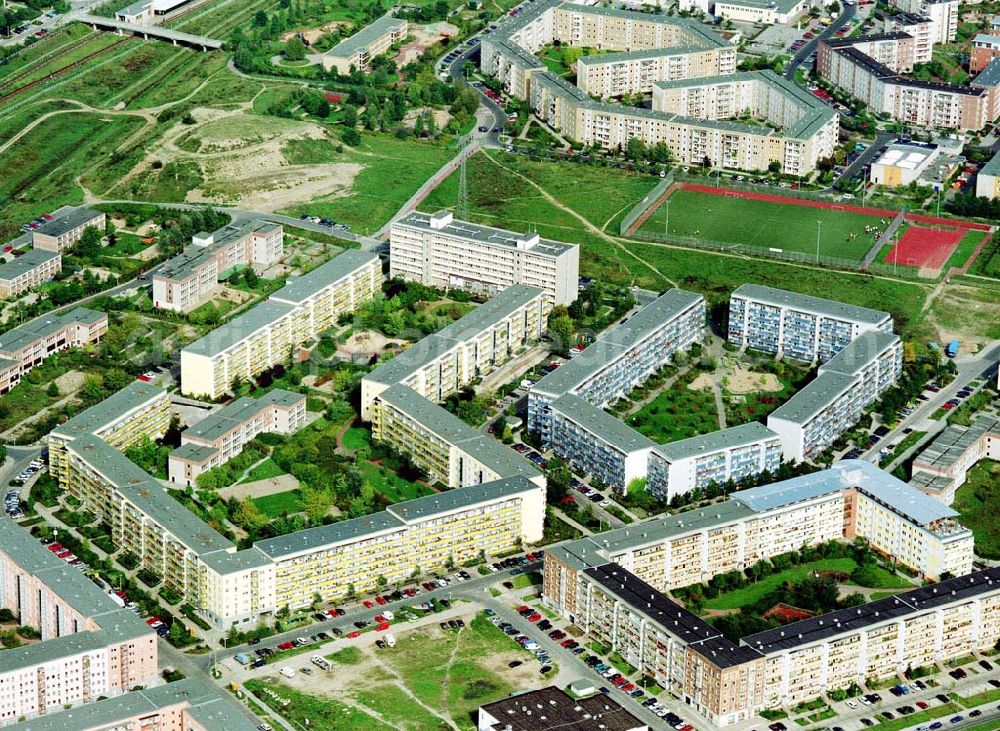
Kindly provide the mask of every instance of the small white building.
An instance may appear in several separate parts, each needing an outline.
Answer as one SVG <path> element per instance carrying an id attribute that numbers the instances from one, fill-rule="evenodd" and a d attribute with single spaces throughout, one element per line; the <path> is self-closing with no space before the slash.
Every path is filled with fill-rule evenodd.
<path id="1" fill-rule="evenodd" d="M 870 182 L 890 188 L 905 186 L 919 179 L 924 172 L 932 165 L 939 155 L 939 151 L 936 145 L 890 144 L 878 159 L 872 163 L 870 171 Z"/>

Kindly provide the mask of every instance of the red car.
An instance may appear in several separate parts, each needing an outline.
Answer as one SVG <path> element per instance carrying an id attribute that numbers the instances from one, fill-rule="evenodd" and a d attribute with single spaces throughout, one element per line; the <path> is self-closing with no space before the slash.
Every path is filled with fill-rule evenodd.
<path id="1" fill-rule="evenodd" d="M 693 726 L 689 724 L 685 724 L 685 725 L 681 727 L 678 731 L 693 731 Z"/>
<path id="2" fill-rule="evenodd" d="M 356 638 L 360 636 L 360 632 L 358 630 L 354 630 L 348 633 L 347 633 L 346 637 L 352 639 Z"/>
<path id="3" fill-rule="evenodd" d="M 363 600 L 363 605 L 367 608 L 371 608 L 374 606 L 372 602 L 368 600 Z"/>
<path id="4" fill-rule="evenodd" d="M 387 630 L 390 626 L 388 622 L 383 621 L 377 625 L 375 629 L 377 630 L 375 631 L 383 631 Z"/>
<path id="5" fill-rule="evenodd" d="M 383 605 L 387 604 L 387 600 L 382 596 L 377 596 L 376 595 L 375 600 L 379 605 Z"/>
<path id="6" fill-rule="evenodd" d="M 626 684 L 621 687 L 621 689 L 625 692 L 630 692 L 635 689 L 635 685 L 631 682 L 627 682 Z"/>
<path id="7" fill-rule="evenodd" d="M 530 561 L 533 562 L 537 560 L 537 559 L 534 553 L 527 553 L 525 557 Z"/>
<path id="8" fill-rule="evenodd" d="M 66 549 L 62 549 L 55 554 L 60 558 L 63 559 L 73 554 L 70 550 Z"/>
<path id="9" fill-rule="evenodd" d="M 277 647 L 280 650 L 291 650 L 294 646 L 294 642 L 289 641 L 278 644 Z"/>
<path id="10" fill-rule="evenodd" d="M 917 701 L 915 705 L 919 708 L 923 710 L 928 708 L 928 704 L 926 702 L 922 701 Z"/>
<path id="11" fill-rule="evenodd" d="M 538 622 L 542 617 L 543 616 L 539 613 L 535 612 L 527 618 L 530 623 Z"/>
<path id="12" fill-rule="evenodd" d="M 623 677 L 619 677 L 612 680 L 612 684 L 620 688 L 628 681 Z"/>
<path id="13" fill-rule="evenodd" d="M 384 617 L 380 614 L 375 616 L 375 622 L 382 623 L 386 621 Z"/>

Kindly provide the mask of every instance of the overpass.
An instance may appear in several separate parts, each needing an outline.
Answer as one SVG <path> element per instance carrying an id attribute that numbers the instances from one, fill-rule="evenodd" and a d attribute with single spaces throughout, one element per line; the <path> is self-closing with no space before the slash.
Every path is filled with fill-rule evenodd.
<path id="1" fill-rule="evenodd" d="M 222 47 L 224 41 L 203 36 L 191 34 L 167 28 L 123 22 L 115 19 L 86 14 L 78 17 L 79 21 L 86 24 L 95 29 L 114 31 L 120 35 L 128 33 L 147 39 L 152 38 L 169 42 L 175 45 L 184 45 L 204 51 L 217 50 Z"/>

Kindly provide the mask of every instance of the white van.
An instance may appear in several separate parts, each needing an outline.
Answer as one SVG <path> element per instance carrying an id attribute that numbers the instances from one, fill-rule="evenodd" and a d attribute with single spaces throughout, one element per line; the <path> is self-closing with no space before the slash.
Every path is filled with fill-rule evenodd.
<path id="1" fill-rule="evenodd" d="M 289 678 L 293 677 L 295 673 L 294 669 L 287 667 L 282 667 L 279 671 L 280 674 L 284 676 Z"/>

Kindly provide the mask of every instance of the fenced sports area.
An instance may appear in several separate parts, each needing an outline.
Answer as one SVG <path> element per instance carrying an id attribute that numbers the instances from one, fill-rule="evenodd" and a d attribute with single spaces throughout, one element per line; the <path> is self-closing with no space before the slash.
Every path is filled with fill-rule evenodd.
<path id="1" fill-rule="evenodd" d="M 936 276 L 969 231 L 990 231 L 987 225 L 905 212 L 896 223 L 899 233 L 893 222 L 901 212 L 830 201 L 684 182 L 665 181 L 627 216 L 622 234 L 640 239 L 685 244 L 697 247 L 787 260 L 817 263 L 844 268 L 882 270 L 885 266 L 903 276 Z M 893 245 L 892 235 L 900 235 Z"/>

